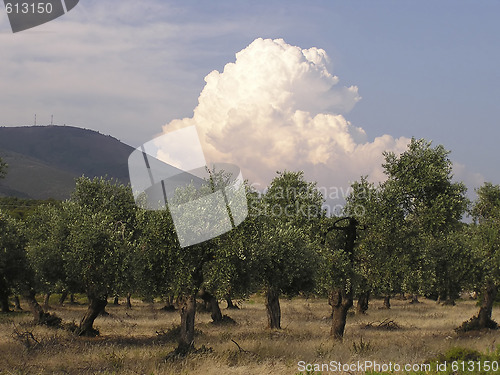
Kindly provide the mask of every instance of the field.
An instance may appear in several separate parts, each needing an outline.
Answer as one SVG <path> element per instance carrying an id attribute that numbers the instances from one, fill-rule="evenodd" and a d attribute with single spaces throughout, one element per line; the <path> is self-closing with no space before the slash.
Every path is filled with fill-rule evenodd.
<path id="1" fill-rule="evenodd" d="M 98 338 L 78 338 L 68 331 L 31 326 L 31 315 L 23 312 L 0 315 L 0 374 L 201 374 L 205 375 L 226 374 L 299 374 L 298 362 L 315 363 L 328 363 L 333 360 L 345 363 L 372 360 L 378 363 L 420 364 L 453 347 L 463 347 L 476 349 L 482 352 L 494 351 L 500 343 L 500 331 L 490 331 L 461 335 L 456 334 L 453 329 L 478 312 L 474 300 L 459 301 L 456 306 L 442 306 L 433 301 L 421 299 L 421 303 L 412 305 L 403 300 L 392 300 L 392 310 L 381 309 L 382 301 L 372 299 L 367 315 L 351 315 L 348 320 L 345 337 L 342 343 L 332 341 L 329 336 L 330 321 L 326 318 L 331 311 L 325 299 L 307 299 L 281 300 L 283 329 L 279 331 L 266 329 L 266 317 L 263 300 L 259 295 L 242 303 L 240 310 L 222 310 L 236 321 L 236 325 L 212 325 L 209 313 L 198 313 L 196 323 L 196 347 L 202 349 L 184 359 L 164 360 L 176 346 L 175 337 L 170 330 L 180 321 L 178 312 L 163 312 L 161 303 L 149 304 L 133 299 L 133 309 L 109 304 L 107 308 L 109 315 L 97 318 L 95 326 L 102 332 Z M 85 304 L 58 306 L 54 299 L 51 311 L 55 312 L 67 322 L 78 322 L 86 308 Z M 500 322 L 500 311 L 495 307 L 493 318 Z M 376 326 L 384 322 L 394 321 L 385 328 Z"/>

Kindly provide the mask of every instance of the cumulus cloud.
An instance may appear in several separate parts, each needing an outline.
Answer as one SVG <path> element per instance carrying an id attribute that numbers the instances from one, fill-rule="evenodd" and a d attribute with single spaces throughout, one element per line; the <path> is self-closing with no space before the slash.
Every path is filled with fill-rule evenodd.
<path id="1" fill-rule="evenodd" d="M 258 186 L 265 187 L 279 170 L 304 170 L 307 179 L 318 182 L 319 186 L 326 188 L 346 188 L 362 175 L 369 175 L 373 181 L 381 181 L 384 177 L 381 166 L 383 150 L 389 150 L 399 153 L 405 150 L 410 139 L 403 137 L 396 139 L 389 135 L 382 135 L 369 142 L 365 130 L 350 123 L 344 116 L 361 99 L 356 86 L 346 87 L 339 85 L 339 79 L 327 69 L 331 65 L 325 51 L 316 47 L 305 49 L 290 45 L 281 39 L 258 39 L 236 54 L 236 61 L 225 66 L 223 72 L 213 71 L 205 77 L 206 84 L 200 95 L 193 117 L 175 120 L 164 126 L 164 133 L 190 125 L 197 126 L 208 162 L 231 162 L 241 167 L 245 177 Z"/>

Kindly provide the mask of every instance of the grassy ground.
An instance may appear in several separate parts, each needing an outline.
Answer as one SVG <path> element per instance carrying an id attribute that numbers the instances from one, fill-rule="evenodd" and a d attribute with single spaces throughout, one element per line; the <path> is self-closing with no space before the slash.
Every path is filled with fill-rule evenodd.
<path id="1" fill-rule="evenodd" d="M 282 299 L 282 331 L 266 330 L 266 316 L 262 298 L 256 296 L 242 304 L 242 310 L 223 310 L 238 324 L 217 326 L 210 323 L 210 314 L 197 313 L 196 330 L 196 347 L 211 348 L 181 360 L 165 361 L 166 355 L 176 347 L 175 338 L 167 331 L 178 324 L 180 319 L 177 312 L 161 312 L 159 304 L 150 304 L 134 301 L 134 306 L 130 311 L 123 306 L 108 305 L 107 309 L 110 315 L 96 319 L 96 327 L 102 332 L 99 338 L 78 338 L 67 331 L 31 326 L 31 315 L 24 313 L 0 314 L 0 374 L 201 374 L 205 375 L 228 374 L 299 374 L 298 362 L 315 363 L 328 363 L 335 360 L 344 363 L 372 360 L 382 363 L 419 364 L 453 347 L 458 346 L 493 352 L 500 343 L 500 332 L 493 331 L 458 336 L 453 329 L 478 312 L 474 301 L 461 301 L 455 306 L 442 306 L 425 299 L 420 304 L 410 305 L 407 301 L 393 300 L 391 310 L 382 309 L 382 300 L 371 301 L 367 315 L 349 316 L 344 342 L 333 342 L 329 336 L 330 321 L 325 318 L 331 312 L 326 300 Z M 55 312 L 67 322 L 78 321 L 86 309 L 85 305 L 67 305 L 60 307 L 54 302 L 51 311 Z M 394 321 L 400 328 L 392 330 L 373 328 L 386 319 Z M 495 307 L 493 318 L 500 322 L 500 311 Z"/>

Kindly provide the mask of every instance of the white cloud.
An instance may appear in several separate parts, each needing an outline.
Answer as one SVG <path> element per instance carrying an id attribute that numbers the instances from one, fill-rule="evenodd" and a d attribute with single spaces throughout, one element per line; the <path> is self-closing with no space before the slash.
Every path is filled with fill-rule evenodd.
<path id="1" fill-rule="evenodd" d="M 245 177 L 263 187 L 268 184 L 278 170 L 304 170 L 307 178 L 324 187 L 346 187 L 362 175 L 369 175 L 374 180 L 382 180 L 384 176 L 381 167 L 383 150 L 390 150 L 400 153 L 406 149 L 409 139 L 404 137 L 396 139 L 389 135 L 383 135 L 368 142 L 365 130 L 352 124 L 341 114 L 350 110 L 360 99 L 357 86 L 345 87 L 338 86 L 339 78 L 328 72 L 329 60 L 325 51 L 317 48 L 302 49 L 288 44 L 282 39 L 257 39 L 236 55 L 236 61 L 225 66 L 223 72 L 213 71 L 205 77 L 206 84 L 199 97 L 199 102 L 192 117 L 172 121 L 163 127 L 165 132 L 188 125 L 196 125 L 208 160 L 212 162 L 232 162 L 241 167 Z"/>

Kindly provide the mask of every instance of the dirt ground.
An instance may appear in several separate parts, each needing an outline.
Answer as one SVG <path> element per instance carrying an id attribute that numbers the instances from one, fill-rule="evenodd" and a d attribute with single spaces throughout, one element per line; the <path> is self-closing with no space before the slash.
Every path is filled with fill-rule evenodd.
<path id="1" fill-rule="evenodd" d="M 201 374 L 205 375 L 226 374 L 306 374 L 306 364 L 347 364 L 368 361 L 380 364 L 418 365 L 453 347 L 464 347 L 492 353 L 500 343 L 500 331 L 490 331 L 458 335 L 453 329 L 478 312 L 473 300 L 459 301 L 456 306 L 442 306 L 433 301 L 421 299 L 421 303 L 412 305 L 407 301 L 394 299 L 390 310 L 382 309 L 382 300 L 372 300 L 366 315 L 350 314 L 343 342 L 335 342 L 329 337 L 330 321 L 328 317 L 330 309 L 325 299 L 281 299 L 283 330 L 267 330 L 266 315 L 263 300 L 259 295 L 241 303 L 241 310 L 222 310 L 235 320 L 236 324 L 212 325 L 209 313 L 197 313 L 195 347 L 201 350 L 183 359 L 166 360 L 167 355 L 176 347 L 175 327 L 181 321 L 178 312 L 161 312 L 162 303 L 149 304 L 133 299 L 133 309 L 127 309 L 122 301 L 120 306 L 108 305 L 109 315 L 97 318 L 95 326 L 102 332 L 98 338 L 80 338 L 65 330 L 32 326 L 30 314 L 23 312 L 0 314 L 0 374 Z M 68 322 L 78 322 L 85 312 L 85 304 L 58 306 L 54 295 L 51 310 Z M 500 322 L 500 308 L 494 308 L 493 318 Z M 339 371 L 322 371 L 323 374 L 343 373 Z M 348 371 L 353 374 L 362 371 Z"/>

